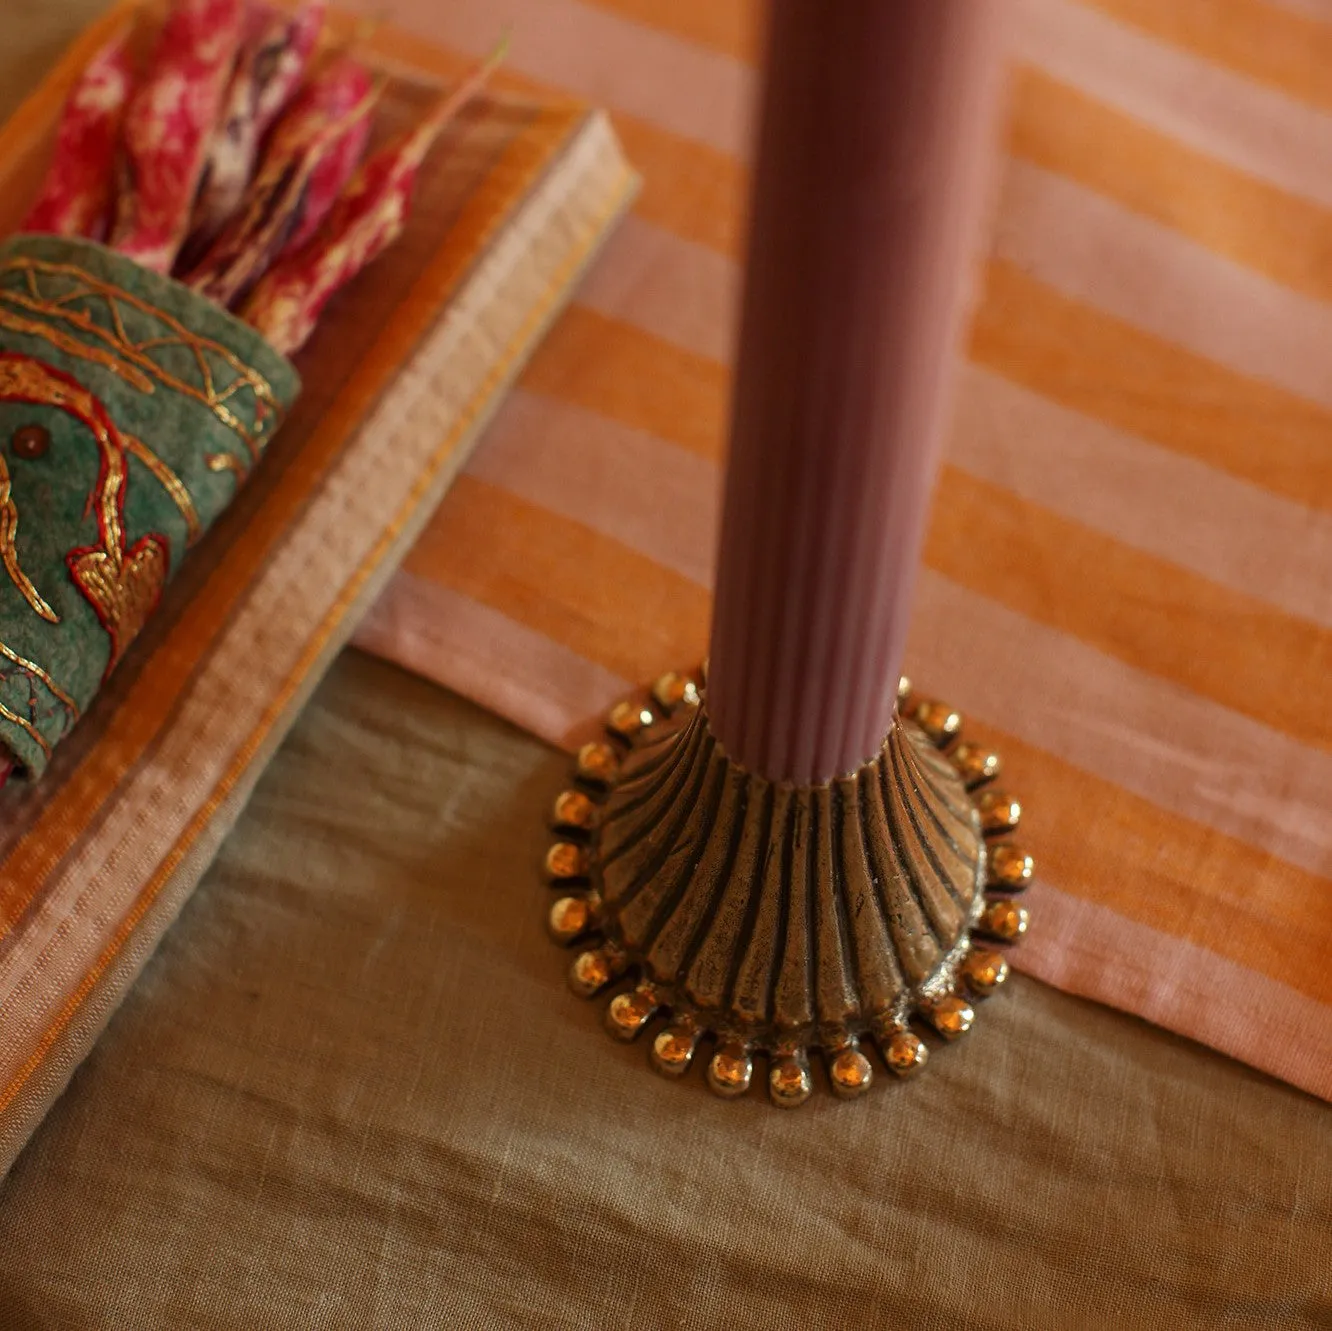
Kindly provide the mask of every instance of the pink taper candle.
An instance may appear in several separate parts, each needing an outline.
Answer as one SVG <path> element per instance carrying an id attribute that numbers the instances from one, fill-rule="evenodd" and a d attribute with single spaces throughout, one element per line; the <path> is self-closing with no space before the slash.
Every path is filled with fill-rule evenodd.
<path id="1" fill-rule="evenodd" d="M 714 732 L 734 759 L 770 779 L 814 783 L 850 771 L 875 755 L 891 723 L 920 547 L 992 172 L 1005 0 L 772 0 L 708 680 L 708 705 Z"/>

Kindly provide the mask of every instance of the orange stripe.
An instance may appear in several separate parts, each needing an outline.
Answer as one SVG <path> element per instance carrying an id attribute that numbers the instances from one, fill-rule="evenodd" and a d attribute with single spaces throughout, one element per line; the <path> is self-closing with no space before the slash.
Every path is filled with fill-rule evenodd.
<path id="1" fill-rule="evenodd" d="M 643 25 L 681 37 L 742 61 L 752 63 L 757 57 L 760 40 L 760 20 L 756 0 L 587 0 L 592 4 Z"/>
<path id="2" fill-rule="evenodd" d="M 1332 509 L 1332 413 L 1280 390 L 1245 378 L 1059 294 L 1004 261 L 989 267 L 986 296 L 977 312 L 970 351 L 973 360 L 1058 402 L 1305 504 Z M 576 306 L 569 311 L 535 358 L 526 385 L 652 433 L 708 458 L 718 458 L 724 444 L 729 376 L 726 366 L 671 345 L 636 327 Z"/>
<path id="3" fill-rule="evenodd" d="M 987 268 L 985 292 L 974 321 L 969 352 L 973 360 L 1059 403 L 1203 462 L 1304 505 L 1332 511 L 1332 412 L 1270 385 L 1225 368 L 1052 290 L 1006 261 L 992 261 Z"/>
<path id="4" fill-rule="evenodd" d="M 1303 740 L 1332 742 L 1332 718 L 1309 717 L 1305 699 L 1318 696 L 1332 660 L 1332 634 L 1160 558 L 1139 551 L 956 468 L 947 467 L 925 553 L 929 566 L 1026 616 L 1072 634 L 1103 651 Z M 646 335 L 611 327 L 590 312 L 579 311 L 566 341 L 559 329 L 539 357 L 529 386 L 695 449 L 701 439 L 688 426 L 703 399 L 698 369 L 711 366 L 715 388 L 704 407 L 709 439 L 720 443 L 725 386 L 721 368 L 703 360 L 697 368 L 661 354 Z M 1271 688 L 1274 661 L 1281 663 L 1281 689 Z M 580 651 L 576 632 L 561 642 Z M 484 601 L 492 594 L 459 587 Z"/>
<path id="5" fill-rule="evenodd" d="M 1006 764 L 1006 787 L 1023 800 L 1022 840 L 1037 856 L 1037 871 L 1060 890 L 1107 907 L 1128 918 L 1199 945 L 1286 984 L 1319 1001 L 1332 1002 L 1332 923 L 1327 910 L 1329 882 L 1235 839 L 1181 817 L 1013 737 L 986 727 L 975 727 L 991 735 Z"/>
<path id="6" fill-rule="evenodd" d="M 740 255 L 744 237 L 744 211 L 748 174 L 743 165 L 734 158 L 715 149 L 675 136 L 619 112 L 612 117 L 627 154 L 644 176 L 644 190 L 634 209 L 639 215 L 680 236 L 733 257 Z"/>
<path id="7" fill-rule="evenodd" d="M 1085 0 L 1089 5 L 1198 56 L 1320 108 L 1332 110 L 1332 27 L 1284 8 L 1248 0 L 1110 0 Z"/>
<path id="8" fill-rule="evenodd" d="M 1328 508 L 1332 499 L 1332 416 L 1312 404 L 1244 379 L 1065 298 L 1004 262 L 991 265 L 987 298 L 978 311 L 970 350 L 972 359 L 1052 399 L 1307 504 Z M 524 385 L 654 434 L 709 459 L 721 458 L 725 436 L 729 373 L 722 363 L 686 351 L 639 328 L 574 305 L 535 356 Z M 1150 378 L 1159 380 L 1154 393 L 1143 391 Z"/>
<path id="9" fill-rule="evenodd" d="M 652 679 L 662 672 L 662 663 L 700 659 L 707 636 L 711 597 L 696 584 L 606 536 L 466 475 L 459 477 L 404 565 L 409 571 L 500 610 L 504 615 L 628 679 Z"/>
<path id="10" fill-rule="evenodd" d="M 1332 739 L 1331 724 L 1308 721 L 1301 698 L 1317 695 L 1320 662 L 1329 660 L 1329 635 L 1254 599 L 1231 592 L 1163 560 L 1143 554 L 958 471 L 951 471 L 926 554 L 931 566 L 1025 614 L 1070 632 L 1110 654 L 1176 682 L 1299 738 Z M 701 441 L 720 442 L 725 381 L 721 366 L 663 350 L 651 337 L 580 310 L 566 332 L 558 331 L 538 360 L 531 386 L 697 450 Z M 1278 698 L 1268 686 L 1273 659 L 1294 672 Z M 1271 423 L 1277 413 L 1259 404 L 1253 416 Z M 1121 409 L 1134 401 L 1126 390 L 1114 399 Z M 1012 270 L 1006 270 L 1043 295 L 1052 295 Z M 712 370 L 708 392 L 701 391 L 701 372 Z M 1291 486 L 1297 497 L 1308 497 L 1304 481 Z M 1199 360 L 1198 365 L 1226 380 L 1226 373 Z M 1176 368 L 1167 362 L 1163 377 L 1178 380 Z M 691 425 L 701 407 L 704 431 Z M 1082 388 L 1079 365 L 1069 375 Z M 488 593 L 461 587 L 484 601 Z M 1243 635 L 1232 632 L 1235 624 L 1249 626 Z M 1209 400 L 1226 399 L 1212 387 Z M 580 649 L 576 635 L 565 644 Z M 621 662 L 617 672 L 633 677 Z"/>
<path id="11" fill-rule="evenodd" d="M 710 147 L 678 136 L 633 116 L 616 111 L 612 121 L 628 156 L 645 179 L 634 210 L 638 215 L 682 237 L 730 255 L 740 252 L 747 171 L 735 158 Z M 474 66 L 474 60 L 446 48 L 426 47 L 416 38 L 391 27 L 376 31 L 369 49 L 381 58 L 422 69 L 447 82 L 458 78 Z M 502 92 L 567 103 L 567 91 L 503 68 L 494 78 L 494 86 Z M 357 21 L 353 16 L 339 14 L 329 27 L 334 37 L 350 35 Z"/>
<path id="12" fill-rule="evenodd" d="M 725 368 L 714 361 L 686 351 L 636 327 L 601 315 L 581 305 L 570 306 L 536 353 L 523 378 L 524 386 L 604 415 L 677 444 L 702 457 L 715 460 L 723 448 L 729 376 Z"/>
<path id="13" fill-rule="evenodd" d="M 929 567 L 1029 617 L 1072 635 L 1102 651 L 1308 743 L 1332 747 L 1332 712 L 1314 703 L 1325 695 L 1332 675 L 1332 634 L 1152 555 L 1138 551 L 948 465 L 945 470 L 925 546 Z"/>
<path id="14" fill-rule="evenodd" d="M 1244 174 L 1145 126 L 1038 71 L 1024 68 L 1016 75 L 1009 143 L 1011 154 L 1076 181 L 1276 281 L 1321 300 L 1332 301 L 1332 211 Z"/>
<path id="15" fill-rule="evenodd" d="M 169 636 L 144 666 L 98 744 L 45 806 L 0 866 L 0 937 L 12 926 L 48 876 L 100 812 L 104 800 L 140 759 L 160 730 L 231 608 L 239 601 L 358 423 L 395 375 L 410 348 L 431 325 L 450 292 L 469 270 L 473 258 L 581 119 L 577 108 L 544 111 L 527 133 L 518 136 L 470 199 L 433 260 L 395 313 L 389 325 L 286 470 L 271 496 L 247 526 L 245 540 L 236 544 L 184 610 Z"/>

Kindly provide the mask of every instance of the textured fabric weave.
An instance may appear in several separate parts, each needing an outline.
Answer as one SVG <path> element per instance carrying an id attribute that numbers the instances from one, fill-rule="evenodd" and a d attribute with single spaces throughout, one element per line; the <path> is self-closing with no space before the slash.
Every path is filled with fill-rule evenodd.
<path id="1" fill-rule="evenodd" d="M 47 1328 L 453 1331 L 964 1329 L 1316 1328 L 1332 1321 L 1332 1192 L 1327 1188 L 1329 1107 L 1196 1045 L 1018 976 L 964 1043 L 939 1050 L 923 1075 L 844 1106 L 823 1090 L 796 1114 L 775 1111 L 761 1095 L 720 1103 L 693 1077 L 671 1084 L 648 1072 L 643 1045 L 617 1046 L 603 1032 L 600 1009 L 567 994 L 563 955 L 546 939 L 534 867 L 546 845 L 537 810 L 560 784 L 567 761 L 528 736 L 389 666 L 349 652 L 311 701 L 200 888 L 73 1083 L 0 1188 L 0 1327 Z"/>
<path id="2" fill-rule="evenodd" d="M 957 411 L 931 523 L 906 669 L 920 689 L 951 701 L 1003 753 L 1040 878 L 1029 897 L 1035 924 L 1016 964 L 1052 983 L 1144 1016 L 1332 1098 L 1332 268 L 1332 8 L 1315 0 L 1026 0 L 1019 5 L 1005 170 Z M 606 103 L 646 185 L 637 206 L 357 639 L 560 743 L 572 740 L 616 697 L 705 651 L 756 50 L 753 0 L 509 0 L 513 66 L 528 78 Z M 397 0 L 394 19 L 477 54 L 494 39 L 490 0 Z"/>

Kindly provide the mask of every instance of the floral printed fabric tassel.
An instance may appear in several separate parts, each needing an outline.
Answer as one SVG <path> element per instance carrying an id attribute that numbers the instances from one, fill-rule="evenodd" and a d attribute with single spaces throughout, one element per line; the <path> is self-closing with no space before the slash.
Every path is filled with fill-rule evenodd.
<path id="1" fill-rule="evenodd" d="M 211 139 L 192 221 L 191 239 L 187 247 L 198 257 L 214 239 L 240 204 L 252 176 L 263 138 L 297 90 L 323 26 L 325 0 L 310 0 L 293 17 L 264 5 L 251 8 L 247 33 Z"/>
<path id="2" fill-rule="evenodd" d="M 402 234 L 418 169 L 436 136 L 480 90 L 502 58 L 508 43 L 502 43 L 495 53 L 437 107 L 423 123 L 370 159 L 356 176 L 315 238 L 307 246 L 276 261 L 242 307 L 240 316 L 257 328 L 273 346 L 288 356 L 306 342 L 329 298 Z"/>
<path id="3" fill-rule="evenodd" d="M 55 152 L 39 194 L 22 223 L 20 230 L 101 239 L 105 233 L 111 204 L 118 138 L 133 79 L 126 31 L 117 35 L 92 59 L 70 95 L 59 125 Z"/>
<path id="4" fill-rule="evenodd" d="M 246 9 L 242 0 L 179 0 L 168 13 L 149 70 L 131 100 L 125 119 L 120 186 L 111 246 L 152 271 L 168 273 L 188 231 L 193 202 L 220 109 L 244 31 Z"/>
<path id="5" fill-rule="evenodd" d="M 311 169 L 308 182 L 299 204 L 293 230 L 280 251 L 282 255 L 291 253 L 303 246 L 313 237 L 354 175 L 366 149 L 371 129 L 370 117 L 366 116 L 352 121 L 340 135 L 328 143 Z"/>
<path id="6" fill-rule="evenodd" d="M 363 143 L 369 118 L 380 90 L 362 65 L 344 57 L 328 67 L 300 95 L 278 123 L 257 174 L 239 210 L 198 265 L 182 279 L 193 289 L 226 307 L 242 296 L 283 248 L 297 224 L 315 171 L 328 154 L 336 154 L 341 141 L 359 126 L 366 127 L 354 142 Z"/>

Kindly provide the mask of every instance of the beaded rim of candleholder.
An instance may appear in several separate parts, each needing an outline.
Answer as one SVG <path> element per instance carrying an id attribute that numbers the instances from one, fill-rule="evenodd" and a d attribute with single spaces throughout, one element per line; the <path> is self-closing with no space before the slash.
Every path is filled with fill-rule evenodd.
<path id="1" fill-rule="evenodd" d="M 814 1089 L 813 1055 L 821 1055 L 832 1093 L 848 1100 L 868 1091 L 875 1075 L 865 1049 L 876 1048 L 888 1072 L 905 1079 L 927 1063 L 932 1039 L 955 1041 L 975 1022 L 975 1003 L 999 989 L 1010 972 L 1004 950 L 1027 932 L 1028 910 L 1014 899 L 1031 881 L 1033 860 L 1011 840 L 1022 808 L 994 785 L 1002 764 L 993 750 L 961 740 L 962 717 L 945 703 L 915 696 L 906 677 L 899 683 L 898 714 L 878 756 L 855 773 L 810 787 L 767 782 L 729 760 L 711 732 L 704 703 L 705 668 L 662 676 L 647 695 L 619 702 L 606 717 L 607 740 L 585 744 L 577 754 L 573 783 L 555 799 L 544 874 L 561 895 L 549 909 L 548 926 L 556 942 L 577 950 L 569 970 L 570 988 L 585 999 L 612 992 L 604 1019 L 611 1035 L 628 1042 L 651 1030 L 649 1060 L 661 1074 L 680 1077 L 710 1040 L 705 1083 L 724 1099 L 743 1095 L 753 1083 L 756 1057 L 767 1056 L 769 1098 L 783 1108 L 802 1104 Z"/>

